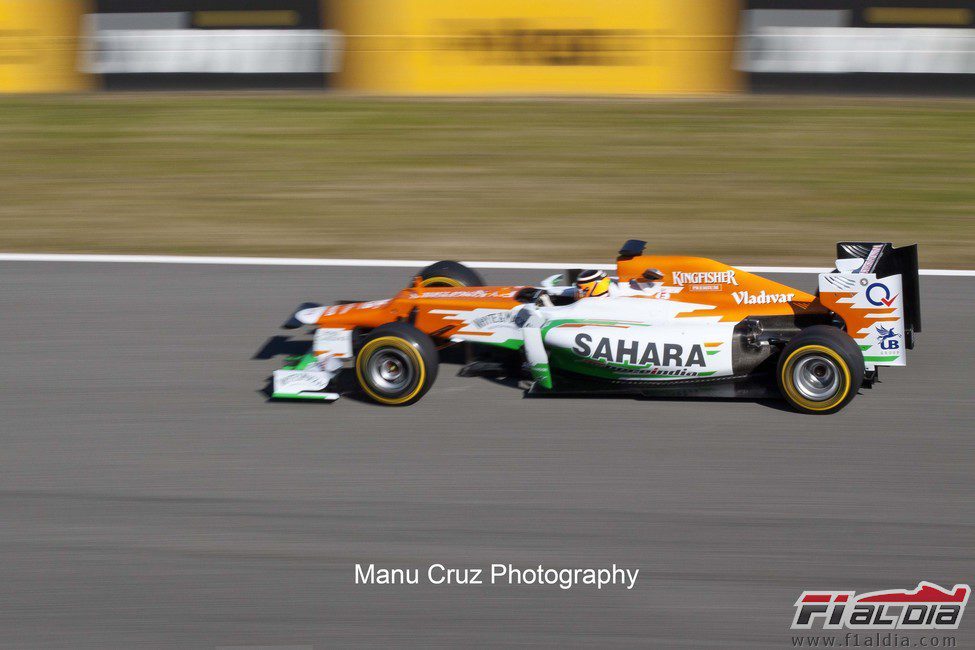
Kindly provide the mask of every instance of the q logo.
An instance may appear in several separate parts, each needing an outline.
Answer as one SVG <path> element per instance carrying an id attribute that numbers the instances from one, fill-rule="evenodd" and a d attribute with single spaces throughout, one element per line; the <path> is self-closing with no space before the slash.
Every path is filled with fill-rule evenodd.
<path id="1" fill-rule="evenodd" d="M 867 300 L 873 305 L 890 307 L 897 298 L 899 294 L 891 297 L 890 291 L 888 287 L 881 283 L 875 283 L 868 286 L 865 293 Z"/>

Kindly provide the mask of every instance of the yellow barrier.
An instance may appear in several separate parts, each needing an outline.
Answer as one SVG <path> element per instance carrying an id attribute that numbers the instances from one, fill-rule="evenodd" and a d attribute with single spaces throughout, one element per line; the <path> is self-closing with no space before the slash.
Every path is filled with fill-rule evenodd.
<path id="1" fill-rule="evenodd" d="M 91 79 L 79 71 L 79 51 L 81 20 L 88 8 L 87 3 L 80 0 L 0 0 L 0 92 L 63 92 L 85 90 L 91 88 Z"/>
<path id="2" fill-rule="evenodd" d="M 361 91 L 406 94 L 547 93 L 560 94 L 667 94 L 727 92 L 741 89 L 740 79 L 732 64 L 739 3 L 730 0 L 325 0 L 326 26 L 344 33 L 345 49 L 342 69 L 333 79 L 333 87 Z"/>

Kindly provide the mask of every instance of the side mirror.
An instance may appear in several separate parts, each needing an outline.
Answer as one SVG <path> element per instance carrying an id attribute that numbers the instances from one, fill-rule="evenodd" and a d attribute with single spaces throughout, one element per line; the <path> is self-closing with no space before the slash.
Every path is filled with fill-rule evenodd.
<path id="1" fill-rule="evenodd" d="M 662 279 L 664 276 L 662 272 L 658 269 L 654 268 L 649 268 L 643 271 L 642 277 L 647 280 L 652 281 L 656 281 Z"/>
<path id="2" fill-rule="evenodd" d="M 547 289 L 553 289 L 557 287 L 566 286 L 562 284 L 563 280 L 563 274 L 555 274 L 545 278 L 541 281 L 540 286 Z"/>

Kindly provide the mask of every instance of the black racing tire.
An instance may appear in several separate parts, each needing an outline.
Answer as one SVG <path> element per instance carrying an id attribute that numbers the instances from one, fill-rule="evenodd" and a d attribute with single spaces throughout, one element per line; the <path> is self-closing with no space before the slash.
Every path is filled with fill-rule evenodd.
<path id="1" fill-rule="evenodd" d="M 793 409 L 802 413 L 826 415 L 837 412 L 848 404 L 856 395 L 864 380 L 865 368 L 862 352 L 856 342 L 845 332 L 829 325 L 815 325 L 805 329 L 791 339 L 780 355 L 776 374 L 779 388 L 783 396 Z"/>
<path id="2" fill-rule="evenodd" d="M 440 261 L 426 267 L 418 272 L 423 287 L 459 287 L 486 286 L 483 278 L 474 270 L 456 261 Z"/>
<path id="3" fill-rule="evenodd" d="M 427 392 L 436 379 L 439 362 L 438 352 L 429 336 L 411 325 L 401 322 L 394 322 L 375 328 L 364 339 L 355 359 L 355 373 L 358 386 L 364 395 L 376 403 L 389 406 L 404 406 L 415 403 Z"/>

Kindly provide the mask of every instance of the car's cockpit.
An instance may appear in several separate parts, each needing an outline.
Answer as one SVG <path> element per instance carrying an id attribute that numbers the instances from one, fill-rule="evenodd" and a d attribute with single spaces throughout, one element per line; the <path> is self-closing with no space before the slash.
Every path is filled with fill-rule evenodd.
<path id="1" fill-rule="evenodd" d="M 515 299 L 523 303 L 535 303 L 541 306 L 560 306 L 572 304 L 583 299 L 597 300 L 603 297 L 613 298 L 628 297 L 637 297 L 648 298 L 657 296 L 661 292 L 663 275 L 658 269 L 647 269 L 640 278 L 621 283 L 617 277 L 609 276 L 605 292 L 595 296 L 589 296 L 577 286 L 576 280 L 581 270 L 571 269 L 565 272 L 547 277 L 536 287 L 524 287 L 515 295 Z"/>

